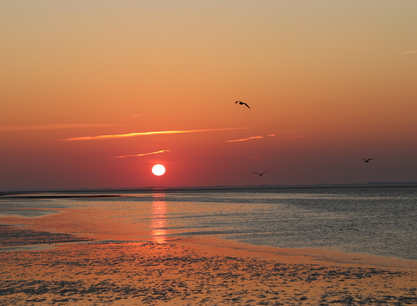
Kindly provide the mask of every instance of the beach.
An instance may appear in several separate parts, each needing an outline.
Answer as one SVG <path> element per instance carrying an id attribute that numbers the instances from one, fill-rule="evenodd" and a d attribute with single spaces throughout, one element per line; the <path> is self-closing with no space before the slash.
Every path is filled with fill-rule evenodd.
<path id="1" fill-rule="evenodd" d="M 2 228 L 2 251 L 0 257 L 2 264 L 0 294 L 0 305 L 417 305 L 417 266 L 412 261 L 390 260 L 375 257 L 339 256 L 330 253 L 312 253 L 307 250 L 282 250 L 275 248 L 250 247 L 245 245 L 224 241 L 196 239 L 173 239 L 162 243 L 152 242 L 96 242 L 68 235 L 31 231 L 25 235 L 24 230 L 7 226 Z M 32 245 L 32 249 L 18 248 L 24 245 Z"/>
<path id="2" fill-rule="evenodd" d="M 367 195 L 357 198 L 345 193 L 340 195 L 331 190 L 289 192 L 239 191 L 206 191 L 150 193 L 52 194 L 3 196 L 0 204 L 0 255 L 1 267 L 0 290 L 0 305 L 285 305 L 417 305 L 417 262 L 412 251 L 415 232 L 409 203 L 414 203 L 414 196 L 398 197 L 393 203 L 390 190 L 389 199 Z M 397 216 L 402 216 L 401 223 L 395 223 L 402 231 L 391 237 L 392 243 L 381 245 L 373 234 L 378 229 L 380 237 L 389 238 L 394 228 L 388 224 L 398 221 Z M 263 243 L 268 236 L 286 241 L 287 247 Z M 354 245 L 350 243 L 352 250 L 343 252 L 344 241 L 350 238 L 363 252 L 354 251 Z M 379 256 L 384 247 L 393 254 L 400 248 L 408 251 L 399 256 Z M 249 243 L 233 237 L 241 237 L 243 232 L 246 238 L 251 232 Z M 346 214 L 345 210 L 355 210 L 356 203 L 361 203 L 358 212 Z M 305 242 L 307 246 L 299 247 L 299 242 Z M 398 204 L 399 199 L 404 199 L 404 204 Z M 395 204 L 397 213 L 392 212 Z M 373 245 L 369 237 L 375 240 Z"/>

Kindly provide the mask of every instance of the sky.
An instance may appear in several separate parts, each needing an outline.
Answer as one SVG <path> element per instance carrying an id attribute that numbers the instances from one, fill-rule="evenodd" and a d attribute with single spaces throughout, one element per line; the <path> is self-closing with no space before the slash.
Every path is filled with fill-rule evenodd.
<path id="1" fill-rule="evenodd" d="M 417 182 L 417 0 L 367 0 L 333 1 L 321 0 L 201 1 L 75 0 L 67 1 L 43 0 L 37 1 L 1 0 L 0 8 L 0 190 L 34 190 L 55 189 L 273 185 L 348 184 L 376 182 Z M 166 166 L 166 173 L 159 177 L 152 175 L 151 168 L 156 162 Z M 234 104 L 241 100 L 250 106 Z M 362 158 L 375 158 L 366 164 Z M 267 172 L 260 177 L 252 172 Z"/>

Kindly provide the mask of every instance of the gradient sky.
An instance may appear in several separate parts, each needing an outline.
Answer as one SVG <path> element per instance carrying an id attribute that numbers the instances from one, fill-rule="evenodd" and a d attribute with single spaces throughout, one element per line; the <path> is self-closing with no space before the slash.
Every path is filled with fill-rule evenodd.
<path id="1" fill-rule="evenodd" d="M 0 190 L 99 188 L 129 188 L 155 186 L 194 186 L 280 184 L 322 184 L 385 182 L 417 182 L 417 0 L 286 1 L 282 0 L 247 1 L 243 0 L 217 1 L 108 1 L 104 0 L 38 1 L 2 0 L 0 4 Z M 167 169 L 165 176 L 155 177 L 150 170 L 154 163 L 163 163 Z M 235 104 L 236 99 L 249 103 L 251 109 Z M 261 177 L 251 173 L 269 170 Z M 365 164 L 362 158 L 376 158 Z"/>

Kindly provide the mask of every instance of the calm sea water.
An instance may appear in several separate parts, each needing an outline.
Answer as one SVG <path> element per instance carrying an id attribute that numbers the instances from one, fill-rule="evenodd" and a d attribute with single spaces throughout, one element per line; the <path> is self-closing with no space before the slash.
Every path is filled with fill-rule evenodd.
<path id="1" fill-rule="evenodd" d="M 84 233 L 105 230 L 110 235 L 139 240 L 147 236 L 163 243 L 167 237 L 184 236 L 211 235 L 257 245 L 292 248 L 320 248 L 417 260 L 417 187 L 396 186 L 392 187 L 371 187 L 253 188 L 238 188 L 199 190 L 161 190 L 149 192 L 110 192 L 124 197 L 60 198 L 0 198 L 0 219 L 13 215 L 35 218 L 56 212 L 63 208 L 81 211 L 79 219 L 74 226 L 74 233 L 79 233 L 82 227 Z"/>

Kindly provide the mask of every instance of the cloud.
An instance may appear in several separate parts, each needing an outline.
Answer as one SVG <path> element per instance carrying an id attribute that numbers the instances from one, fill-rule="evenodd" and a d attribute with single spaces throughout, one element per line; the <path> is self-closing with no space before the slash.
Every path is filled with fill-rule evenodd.
<path id="1" fill-rule="evenodd" d="M 293 130 L 278 131 L 277 133 L 282 135 L 283 134 L 295 133 L 296 132 L 308 130 L 315 129 L 328 128 L 331 126 L 324 125 L 322 126 L 314 126 L 302 128 L 292 129 Z M 276 134 L 271 134 L 267 136 L 276 136 Z"/>
<path id="2" fill-rule="evenodd" d="M 404 54 L 416 53 L 417 52 L 417 48 L 416 50 L 413 50 L 404 52 Z"/>
<path id="3" fill-rule="evenodd" d="M 160 153 L 172 152 L 169 150 L 162 150 L 153 152 L 137 154 L 129 155 L 125 155 L 114 157 L 112 158 L 121 158 L 136 157 L 140 157 L 149 155 L 162 154 Z"/>
<path id="4" fill-rule="evenodd" d="M 134 115 L 130 116 L 132 117 L 127 118 L 123 118 L 119 119 L 119 121 L 123 121 L 128 119 L 135 118 L 142 116 L 144 114 L 138 114 Z"/>
<path id="5" fill-rule="evenodd" d="M 116 124 L 47 124 L 45 125 L 18 125 L 0 126 L 0 131 L 24 131 L 45 130 L 66 129 L 81 128 L 102 127 L 119 126 Z"/>
<path id="6" fill-rule="evenodd" d="M 300 132 L 303 131 L 312 129 L 327 128 L 330 126 L 313 126 L 311 127 L 299 128 L 290 130 L 282 131 L 278 131 L 275 133 L 270 133 L 265 137 L 275 137 L 279 135 L 281 137 L 287 135 L 285 139 L 295 139 L 308 137 L 305 135 L 301 135 Z M 254 139 L 260 139 L 265 138 L 262 136 L 255 136 L 251 137 L 239 139 L 229 140 L 226 142 L 242 142 Z"/>
<path id="7" fill-rule="evenodd" d="M 242 142 L 247 141 L 253 139 L 260 139 L 264 137 L 262 136 L 252 136 L 254 137 L 250 137 L 242 139 L 229 140 L 226 142 Z"/>
<path id="8" fill-rule="evenodd" d="M 162 131 L 144 132 L 128 133 L 124 134 L 102 135 L 94 136 L 76 137 L 72 138 L 62 139 L 64 141 L 78 141 L 93 140 L 123 138 L 127 138 L 143 136 L 158 135 L 174 134 L 195 133 L 205 132 L 218 131 L 234 130 L 243 129 L 248 129 L 244 127 L 242 128 L 222 128 L 212 129 L 190 130 L 180 130 Z"/>

